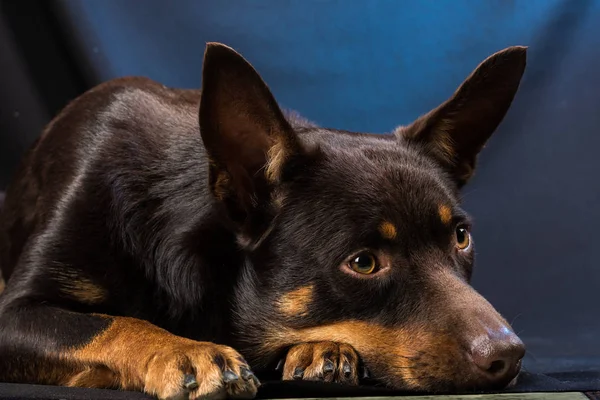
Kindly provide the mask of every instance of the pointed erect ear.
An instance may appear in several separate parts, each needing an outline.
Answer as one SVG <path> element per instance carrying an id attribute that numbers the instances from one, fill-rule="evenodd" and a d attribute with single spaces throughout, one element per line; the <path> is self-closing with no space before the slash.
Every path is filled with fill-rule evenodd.
<path id="1" fill-rule="evenodd" d="M 452 97 L 440 106 L 418 119 L 410 126 L 397 128 L 396 135 L 411 143 L 420 143 L 452 176 L 460 188 L 472 177 L 476 162 L 477 156 L 489 138 L 503 119 L 509 108 L 518 89 L 526 64 L 526 47 L 517 46 L 508 48 L 492 55 L 480 64 L 457 90 Z"/>
<path id="2" fill-rule="evenodd" d="M 199 118 L 201 135 L 209 160 L 209 182 L 212 192 L 217 199 L 226 203 L 241 219 L 246 218 L 253 208 L 265 206 L 260 202 L 269 200 L 270 189 L 279 181 L 281 169 L 287 159 L 300 152 L 300 144 L 294 132 L 286 120 L 269 89 L 252 66 L 239 54 L 225 45 L 210 42 L 205 50 Z"/>

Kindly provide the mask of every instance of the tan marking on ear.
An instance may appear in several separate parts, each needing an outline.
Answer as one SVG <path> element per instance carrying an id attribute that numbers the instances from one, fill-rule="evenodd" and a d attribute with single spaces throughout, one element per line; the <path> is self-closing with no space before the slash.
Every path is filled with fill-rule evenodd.
<path id="1" fill-rule="evenodd" d="M 273 183 L 278 182 L 280 178 L 280 174 L 284 163 L 287 156 L 284 141 L 279 139 L 268 149 L 268 157 L 267 162 L 265 168 L 265 175 L 268 180 Z"/>
<path id="2" fill-rule="evenodd" d="M 223 171 L 218 173 L 217 179 L 216 179 L 213 191 L 216 199 L 221 201 L 226 198 L 229 191 L 230 179 L 229 174 Z"/>
<path id="3" fill-rule="evenodd" d="M 452 212 L 450 207 L 446 205 L 440 205 L 438 209 L 438 213 L 442 222 L 447 225 L 451 222 L 452 218 Z"/>
<path id="4" fill-rule="evenodd" d="M 308 314 L 308 307 L 313 298 L 313 293 L 314 289 L 313 285 L 307 285 L 294 290 L 283 295 L 278 301 L 278 305 L 279 309 L 284 315 L 290 317 Z"/>
<path id="5" fill-rule="evenodd" d="M 456 155 L 454 146 L 455 146 L 451 136 L 449 132 L 453 131 L 452 130 L 452 121 L 446 118 L 441 120 L 436 128 L 438 132 L 435 138 L 435 144 L 437 147 L 438 155 L 444 160 L 451 165 L 454 165 Z"/>
<path id="6" fill-rule="evenodd" d="M 6 285 L 5 284 L 4 278 L 0 277 L 0 295 L 4 290 Z"/>
<path id="7" fill-rule="evenodd" d="M 397 230 L 394 224 L 388 221 L 384 221 L 379 227 L 379 231 L 383 238 L 390 240 L 395 239 L 397 235 Z"/>
<path id="8" fill-rule="evenodd" d="M 279 210 L 283 207 L 285 199 L 285 194 L 282 190 L 278 189 L 276 189 L 272 192 L 271 196 L 271 200 L 276 209 Z"/>
<path id="9" fill-rule="evenodd" d="M 60 291 L 65 294 L 83 303 L 92 305 L 100 303 L 106 299 L 108 294 L 105 289 L 99 286 L 90 280 L 88 279 L 74 276 L 66 279 L 60 279 Z"/>

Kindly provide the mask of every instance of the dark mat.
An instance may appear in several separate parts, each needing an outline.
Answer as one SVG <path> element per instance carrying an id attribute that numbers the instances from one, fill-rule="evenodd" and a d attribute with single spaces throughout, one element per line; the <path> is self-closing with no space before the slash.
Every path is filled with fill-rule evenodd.
<path id="1" fill-rule="evenodd" d="M 400 396 L 416 393 L 411 393 L 389 390 L 382 387 L 370 386 L 353 387 L 333 384 L 327 384 L 315 382 L 279 382 L 265 382 L 259 392 L 258 397 L 262 399 L 283 398 L 323 398 L 346 397 L 379 397 Z M 84 389 L 34 385 L 0 384 L 0 399 L 5 400 L 27 399 L 48 400 L 90 400 L 151 399 L 141 393 L 112 390 Z M 600 391 L 600 372 L 571 372 L 569 373 L 540 374 L 522 373 L 519 382 L 513 389 L 494 393 L 566 392 L 587 392 Z"/>

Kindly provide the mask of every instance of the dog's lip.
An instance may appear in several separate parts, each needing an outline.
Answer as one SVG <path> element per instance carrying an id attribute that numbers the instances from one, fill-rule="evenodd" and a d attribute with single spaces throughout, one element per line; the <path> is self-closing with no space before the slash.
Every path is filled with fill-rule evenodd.
<path id="1" fill-rule="evenodd" d="M 519 360 L 515 367 L 515 368 L 517 372 L 514 378 L 506 385 L 506 389 L 509 389 L 514 387 L 518 383 L 518 379 L 521 374 L 522 370 L 522 360 L 523 359 Z"/>
<path id="2" fill-rule="evenodd" d="M 508 389 L 515 387 L 518 381 L 518 379 L 520 374 L 516 374 L 518 375 L 516 376 L 510 381 L 506 387 Z"/>

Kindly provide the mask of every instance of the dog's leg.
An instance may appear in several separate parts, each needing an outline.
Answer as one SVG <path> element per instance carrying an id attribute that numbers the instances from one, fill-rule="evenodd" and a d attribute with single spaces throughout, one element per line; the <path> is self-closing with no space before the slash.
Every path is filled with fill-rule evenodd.
<path id="1" fill-rule="evenodd" d="M 311 343 L 304 343 L 294 346 L 288 351 L 283 369 L 283 380 L 314 380 L 330 382 L 334 382 L 357 385 L 358 383 L 358 375 L 359 359 L 357 354 L 353 348 L 347 344 L 331 342 L 315 342 Z"/>
<path id="2" fill-rule="evenodd" d="M 113 388 L 141 391 L 162 399 L 207 397 L 212 398 L 251 398 L 255 396 L 259 383 L 242 357 L 232 348 L 211 343 L 195 341 L 176 336 L 145 321 L 132 318 L 76 313 L 46 305 L 42 302 L 20 298 L 9 302 L 0 301 L 0 381 L 38 383 L 77 387 Z"/>

